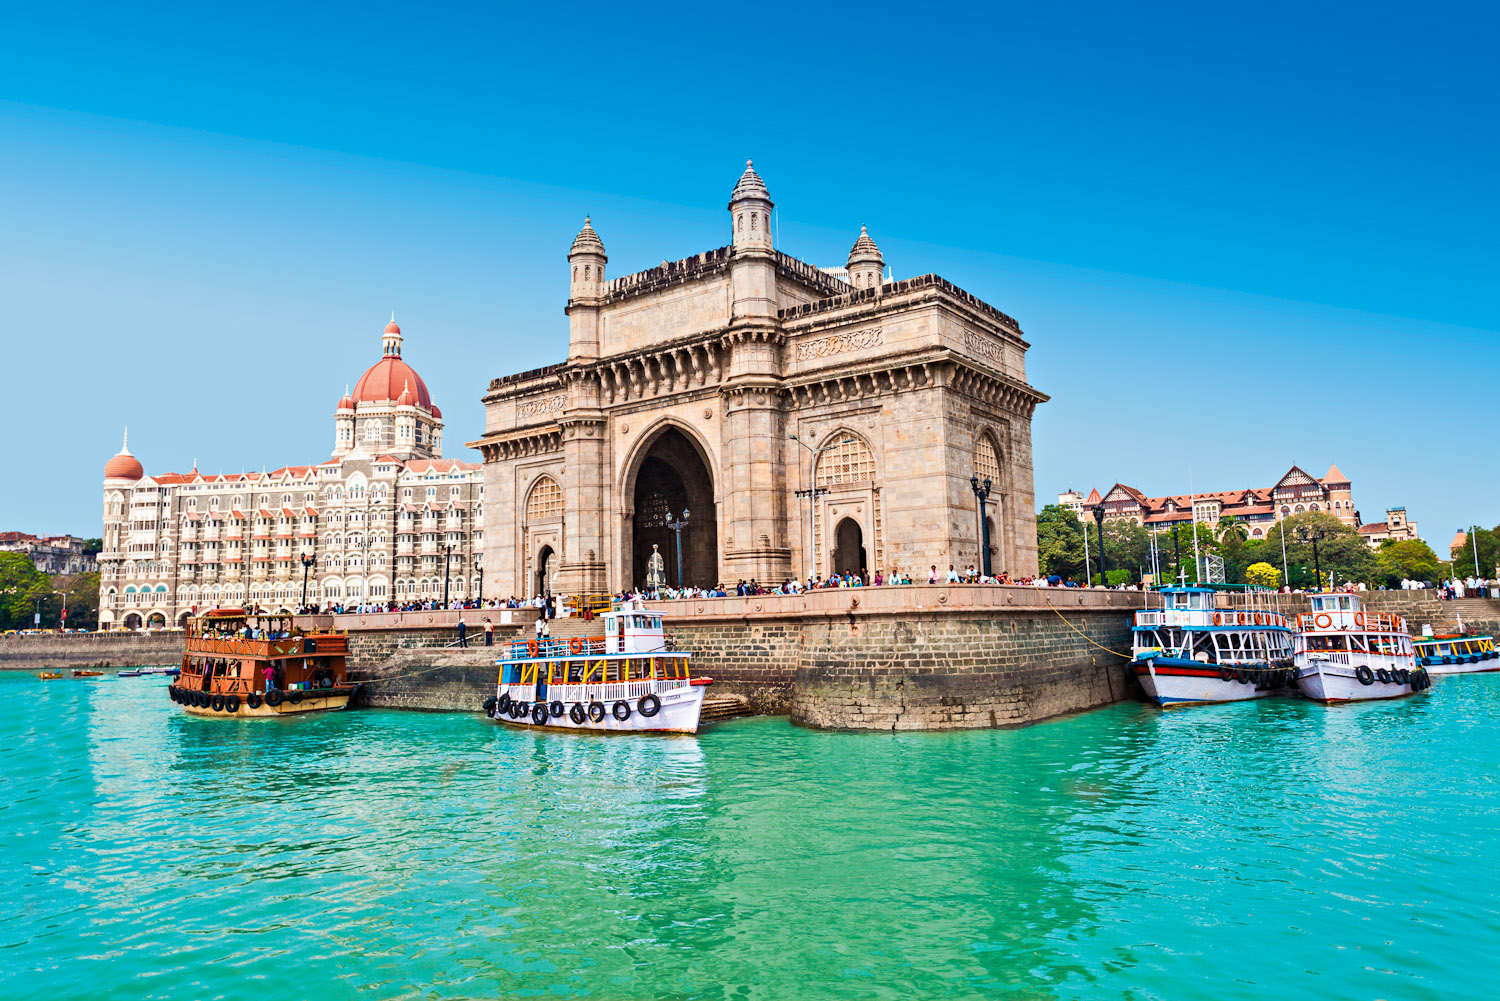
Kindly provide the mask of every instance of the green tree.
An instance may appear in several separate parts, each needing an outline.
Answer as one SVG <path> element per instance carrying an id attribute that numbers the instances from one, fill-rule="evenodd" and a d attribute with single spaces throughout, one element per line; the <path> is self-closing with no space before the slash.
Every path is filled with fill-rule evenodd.
<path id="1" fill-rule="evenodd" d="M 1312 573 L 1315 564 L 1313 543 L 1301 541 L 1300 532 L 1322 530 L 1325 536 L 1316 544 L 1316 564 L 1321 566 L 1326 586 L 1331 573 L 1336 584 L 1351 580 L 1368 583 L 1379 582 L 1375 553 L 1353 528 L 1346 525 L 1330 514 L 1320 511 L 1296 514 L 1286 518 L 1273 537 L 1279 546 L 1281 527 L 1285 532 L 1287 561 L 1292 573 L 1291 583 L 1295 586 L 1309 587 L 1313 585 Z"/>
<path id="2" fill-rule="evenodd" d="M 1419 540 L 1384 540 L 1376 554 L 1376 583 L 1382 583 L 1391 588 L 1399 587 L 1401 579 L 1436 581 L 1443 576 L 1443 567 L 1437 556 L 1426 542 Z"/>
<path id="3" fill-rule="evenodd" d="M 0 554 L 0 630 L 31 628 L 38 603 L 51 597 L 52 588 L 49 576 L 36 569 L 29 555 L 22 553 L 6 552 Z"/>
<path id="4" fill-rule="evenodd" d="M 1462 546 L 1452 546 L 1449 556 L 1452 561 L 1454 574 L 1459 577 L 1465 577 L 1474 573 L 1476 544 L 1478 552 L 1479 576 L 1489 578 L 1495 575 L 1497 563 L 1500 563 L 1500 526 L 1494 529 L 1472 528 L 1466 530 L 1470 535 Z"/>
<path id="5" fill-rule="evenodd" d="M 1243 575 L 1245 584 L 1269 588 L 1279 588 L 1281 584 L 1282 571 L 1266 562 L 1258 562 L 1247 567 Z"/>
<path id="6" fill-rule="evenodd" d="M 102 538 L 91 538 L 83 540 L 83 552 L 87 555 L 95 555 L 102 550 Z"/>
<path id="7" fill-rule="evenodd" d="M 1044 575 L 1055 574 L 1065 579 L 1082 580 L 1084 571 L 1083 526 L 1071 509 L 1054 504 L 1044 507 L 1037 517 L 1037 535 L 1040 572 Z"/>

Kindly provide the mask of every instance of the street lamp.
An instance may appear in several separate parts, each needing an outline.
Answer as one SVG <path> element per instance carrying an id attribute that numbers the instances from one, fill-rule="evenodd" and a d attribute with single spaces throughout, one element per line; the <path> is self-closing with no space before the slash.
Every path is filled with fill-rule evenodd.
<path id="1" fill-rule="evenodd" d="M 451 554 L 454 547 L 452 544 L 447 544 L 442 548 L 445 555 L 444 584 L 442 606 L 445 610 L 448 606 L 449 600 L 449 585 L 451 565 Z"/>
<path id="2" fill-rule="evenodd" d="M 972 490 L 978 502 L 982 547 L 981 572 L 983 576 L 988 577 L 992 576 L 988 523 L 985 512 L 986 501 L 991 491 L 991 479 L 987 476 L 981 485 L 976 473 L 970 480 Z"/>
<path id="3" fill-rule="evenodd" d="M 690 511 L 684 507 L 681 519 L 673 521 L 669 513 L 665 526 L 674 532 L 675 540 L 678 588 L 684 587 L 681 534 L 682 529 L 688 525 Z"/>
<path id="4" fill-rule="evenodd" d="M 303 553 L 300 558 L 301 563 L 304 568 L 304 577 L 302 591 L 301 606 L 304 610 L 307 606 L 306 597 L 308 586 L 308 579 L 310 570 L 315 564 L 316 560 L 314 556 L 308 553 Z"/>
<path id="5" fill-rule="evenodd" d="M 1297 530 L 1298 537 L 1304 543 L 1312 542 L 1315 565 L 1316 586 L 1320 592 L 1323 586 L 1319 557 L 1318 542 L 1327 536 L 1327 530 L 1321 527 L 1310 529 L 1303 527 Z"/>
<path id="6" fill-rule="evenodd" d="M 1107 564 L 1102 528 L 1105 517 L 1105 508 L 1102 503 L 1092 507 L 1092 512 L 1096 521 L 1097 535 L 1101 566 L 1101 585 L 1108 587 Z"/>
<path id="7" fill-rule="evenodd" d="M 67 591 L 55 590 L 52 593 L 61 595 L 63 600 L 59 629 L 60 630 L 66 627 L 67 613 L 66 600 L 67 602 Z"/>
<path id="8" fill-rule="evenodd" d="M 821 488 L 814 485 L 807 489 L 794 491 L 796 497 L 807 496 L 809 503 L 809 532 L 807 554 L 809 568 L 808 573 L 809 577 L 817 575 L 817 569 L 813 561 L 813 525 L 815 518 L 815 497 L 829 493 L 828 488 Z M 812 453 L 813 475 L 815 475 L 817 457 L 822 452 L 847 444 L 854 444 L 854 439 L 848 438 L 817 448 L 802 441 L 794 434 L 788 434 L 786 437 Z"/>
<path id="9" fill-rule="evenodd" d="M 481 554 L 476 554 L 474 558 L 474 564 L 477 581 L 477 599 L 479 607 L 483 607 L 483 577 L 482 558 Z"/>

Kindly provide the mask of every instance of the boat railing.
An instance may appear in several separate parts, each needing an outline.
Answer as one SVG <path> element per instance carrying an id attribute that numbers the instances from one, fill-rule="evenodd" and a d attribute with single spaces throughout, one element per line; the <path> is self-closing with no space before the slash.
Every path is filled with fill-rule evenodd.
<path id="1" fill-rule="evenodd" d="M 551 684 L 545 686 L 547 700 L 567 703 L 600 701 L 606 703 L 621 701 L 632 702 L 647 694 L 662 693 L 692 686 L 688 678 L 654 679 L 647 678 L 624 682 Z M 538 685 L 530 683 L 504 683 L 499 689 L 516 701 L 532 702 L 537 698 Z"/>
<path id="2" fill-rule="evenodd" d="M 1263 628 L 1270 627 L 1289 628 L 1288 619 L 1278 613 L 1264 610 L 1207 609 L 1166 609 L 1141 611 L 1136 612 L 1136 625 L 1145 628 L 1156 628 L 1167 626 L 1198 628 L 1234 626 Z"/>
<path id="3" fill-rule="evenodd" d="M 577 656 L 616 656 L 607 650 L 605 636 L 587 637 L 555 638 L 510 641 L 507 660 Z M 654 650 L 628 650 L 624 653 L 650 653 L 677 652 L 671 637 L 667 637 L 662 648 Z"/>
<path id="4" fill-rule="evenodd" d="M 1296 616 L 1295 624 L 1298 631 L 1340 631 L 1407 632 L 1404 616 L 1392 613 L 1356 611 L 1300 613 Z"/>

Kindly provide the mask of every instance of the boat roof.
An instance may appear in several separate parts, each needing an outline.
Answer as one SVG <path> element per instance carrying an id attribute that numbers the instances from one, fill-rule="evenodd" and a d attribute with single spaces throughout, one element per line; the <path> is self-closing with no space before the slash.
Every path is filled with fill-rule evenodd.
<path id="1" fill-rule="evenodd" d="M 1196 583 L 1194 584 L 1174 584 L 1161 586 L 1155 589 L 1160 593 L 1201 593 L 1205 592 L 1220 593 L 1226 592 L 1269 593 L 1276 593 L 1271 589 L 1256 585 L 1223 584 L 1211 583 Z"/>

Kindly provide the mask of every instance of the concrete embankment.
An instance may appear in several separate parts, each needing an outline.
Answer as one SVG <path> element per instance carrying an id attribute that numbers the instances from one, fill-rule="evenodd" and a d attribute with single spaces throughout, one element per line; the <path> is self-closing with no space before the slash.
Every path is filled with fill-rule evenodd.
<path id="1" fill-rule="evenodd" d="M 180 632 L 144 632 L 112 631 L 103 633 L 6 635 L 0 637 L 0 669 L 38 670 L 44 668 L 53 668 L 162 666 L 180 664 L 184 647 L 184 635 Z"/>

